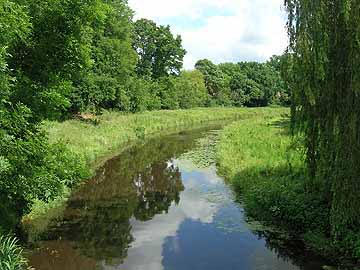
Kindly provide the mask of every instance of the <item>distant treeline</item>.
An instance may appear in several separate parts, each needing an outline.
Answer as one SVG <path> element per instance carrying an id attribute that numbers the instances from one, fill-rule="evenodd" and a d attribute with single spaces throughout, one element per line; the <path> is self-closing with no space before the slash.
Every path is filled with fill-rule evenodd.
<path id="1" fill-rule="evenodd" d="M 282 70 L 285 65 L 285 56 L 273 56 L 268 62 L 264 63 L 251 62 L 229 63 L 225 63 L 217 65 L 208 60 L 201 60 L 196 63 L 195 67 L 203 74 L 209 99 L 207 105 L 243 106 L 252 107 L 261 107 L 271 105 L 290 105 L 290 92 L 282 78 Z"/>

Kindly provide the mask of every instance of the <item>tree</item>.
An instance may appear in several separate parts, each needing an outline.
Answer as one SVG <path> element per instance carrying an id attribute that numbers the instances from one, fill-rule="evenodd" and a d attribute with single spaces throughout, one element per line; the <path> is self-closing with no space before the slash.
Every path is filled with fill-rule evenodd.
<path id="1" fill-rule="evenodd" d="M 9 159 L 8 151 L 12 149 L 8 142 L 9 140 L 15 141 L 16 137 L 21 136 L 34 128 L 34 126 L 26 121 L 24 122 L 18 121 L 28 113 L 28 109 L 24 106 L 20 105 L 13 105 L 9 99 L 12 93 L 12 89 L 14 78 L 8 68 L 8 61 L 11 56 L 8 51 L 12 47 L 22 40 L 25 40 L 29 34 L 31 29 L 30 19 L 23 7 L 11 1 L 7 0 L 0 2 L 0 24 L 3 31 L 0 37 L 0 151 L 0 215 L 4 218 L 0 227 L 0 233 L 3 229 L 7 230 L 11 229 L 18 223 L 21 213 L 17 208 L 19 201 L 10 201 L 11 197 L 16 191 L 11 184 L 14 180 L 10 180 L 7 176 L 14 166 Z"/>
<path id="2" fill-rule="evenodd" d="M 201 72 L 194 70 L 196 71 L 185 71 L 181 72 L 180 76 L 176 80 L 175 85 L 176 91 L 178 94 L 179 104 L 180 108 L 185 109 L 196 107 L 200 107 L 205 105 L 208 99 L 208 95 L 203 76 Z"/>
<path id="3" fill-rule="evenodd" d="M 94 32 L 91 44 L 91 53 L 92 65 L 84 72 L 84 76 L 81 78 L 75 91 L 72 97 L 72 102 L 73 110 L 79 111 L 91 108 L 98 112 L 101 108 L 122 108 L 119 102 L 122 98 L 126 87 L 134 81 L 132 79 L 137 61 L 137 55 L 132 46 L 132 37 L 131 33 L 133 29 L 132 19 L 133 13 L 125 2 L 121 0 L 106 1 L 104 17 L 100 25 L 92 26 Z"/>
<path id="4" fill-rule="evenodd" d="M 290 77 L 294 91 L 292 116 L 296 123 L 296 128 L 304 134 L 309 176 L 307 187 L 308 192 L 321 194 L 329 203 L 331 211 L 332 236 L 338 240 L 342 239 L 348 229 L 358 231 L 360 223 L 360 202 L 359 198 L 360 188 L 360 142 L 359 138 L 360 130 L 360 98 L 359 94 L 360 82 L 360 45 L 359 41 L 360 31 L 360 8 L 359 1 L 353 0 L 342 0 L 338 1 L 330 0 L 309 1 L 303 0 L 285 0 L 288 13 L 288 25 L 290 40 L 289 52 L 292 56 L 292 67 Z"/>
<path id="5" fill-rule="evenodd" d="M 0 24 L 6 31 L 0 38 L 1 53 L 0 58 L 0 77 L 1 81 L 0 102 L 0 214 L 2 221 L 0 231 L 14 229 L 19 223 L 22 215 L 28 212 L 32 202 L 36 199 L 48 201 L 54 198 L 63 191 L 64 186 L 73 186 L 77 180 L 85 176 L 83 169 L 84 164 L 80 158 L 74 155 L 61 144 L 50 145 L 45 134 L 40 127 L 39 118 L 34 115 L 30 108 L 15 98 L 19 86 L 17 85 L 19 70 L 10 70 L 7 65 L 15 57 L 10 52 L 20 44 L 29 43 L 32 27 L 31 20 L 25 7 L 14 2 L 6 0 L 0 2 Z"/>
<path id="6" fill-rule="evenodd" d="M 231 101 L 230 100 L 229 78 L 222 72 L 220 68 L 207 59 L 203 59 L 198 61 L 195 65 L 195 68 L 200 71 L 203 75 L 205 80 L 205 84 L 209 94 L 212 98 L 215 103 L 222 105 L 230 105 Z"/>
<path id="7" fill-rule="evenodd" d="M 164 76 L 173 75 L 178 75 L 183 65 L 183 59 L 186 53 L 182 46 L 182 41 L 180 36 L 174 37 L 170 30 L 170 26 L 157 26 L 152 20 L 142 19 L 134 22 L 134 29 L 133 46 L 139 56 L 139 60 L 136 71 L 139 76 L 157 79 Z"/>
<path id="8" fill-rule="evenodd" d="M 9 0 L 5 0 L 0 2 L 0 24 L 1 28 L 0 43 L 0 98 L 1 105 L 7 99 L 9 98 L 11 89 L 10 90 L 11 82 L 15 79 L 11 75 L 11 73 L 8 67 L 8 62 L 11 57 L 10 50 L 18 43 L 26 40 L 31 30 L 31 26 L 30 19 L 28 15 L 23 7 Z"/>
<path id="9" fill-rule="evenodd" d="M 87 1 L 79 0 L 70 1 L 64 0 L 46 1 L 17 0 L 26 5 L 32 24 L 32 31 L 27 42 L 20 43 L 9 52 L 14 56 L 9 64 L 10 68 L 18 71 L 18 83 L 12 100 L 22 102 L 32 109 L 38 118 L 58 118 L 71 107 L 71 96 L 87 69 L 91 67 L 93 63 L 91 56 L 91 42 L 94 31 L 92 26 L 102 24 L 107 10 L 106 5 L 99 0 L 91 0 Z"/>

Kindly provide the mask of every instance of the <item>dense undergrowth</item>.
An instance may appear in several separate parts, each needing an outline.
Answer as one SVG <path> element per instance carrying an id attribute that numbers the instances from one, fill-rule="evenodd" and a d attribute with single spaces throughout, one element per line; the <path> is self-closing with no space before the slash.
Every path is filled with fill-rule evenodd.
<path id="1" fill-rule="evenodd" d="M 271 225 L 289 233 L 286 237 L 295 238 L 303 240 L 307 246 L 317 253 L 332 259 L 336 263 L 352 263 L 360 258 L 360 231 L 348 231 L 347 236 L 339 241 L 332 240 L 330 234 L 329 205 L 319 194 L 307 192 L 306 187 L 305 153 L 299 138 L 291 137 L 289 133 L 289 123 L 288 118 L 280 118 L 275 121 L 260 117 L 237 122 L 225 128 L 220 137 L 217 147 L 217 160 L 220 172 L 233 184 L 239 196 L 240 200 L 244 202 L 248 216 L 262 222 L 267 225 Z"/>

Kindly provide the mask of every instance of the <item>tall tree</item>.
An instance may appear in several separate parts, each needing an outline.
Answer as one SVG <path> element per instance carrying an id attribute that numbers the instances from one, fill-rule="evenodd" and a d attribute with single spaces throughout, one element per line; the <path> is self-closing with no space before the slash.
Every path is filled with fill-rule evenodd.
<path id="1" fill-rule="evenodd" d="M 182 40 L 180 36 L 173 37 L 169 26 L 158 26 L 153 21 L 145 19 L 140 19 L 134 23 L 134 35 L 133 46 L 139 56 L 139 61 L 137 67 L 137 72 L 139 76 L 148 77 L 155 79 L 170 75 L 178 75 L 183 65 L 183 59 L 186 53 L 185 49 L 182 46 Z"/>
<path id="2" fill-rule="evenodd" d="M 92 25 L 93 32 L 94 32 L 90 47 L 91 49 L 91 56 L 92 63 L 80 80 L 72 98 L 74 110 L 82 110 L 90 108 L 97 110 L 101 108 L 121 108 L 124 101 L 122 97 L 128 86 L 132 82 L 130 77 L 133 76 L 137 61 L 137 55 L 132 46 L 132 37 L 133 25 L 132 21 L 133 13 L 132 11 L 124 0 L 107 0 L 103 6 L 104 10 L 104 19 L 100 21 L 102 24 Z"/>
<path id="3" fill-rule="evenodd" d="M 22 215 L 28 211 L 34 199 L 39 199 L 45 201 L 49 201 L 62 192 L 64 185 L 73 185 L 75 179 L 81 178 L 73 169 L 84 164 L 79 157 L 73 158 L 65 148 L 58 144 L 50 145 L 45 134 L 40 127 L 39 118 L 32 112 L 30 108 L 17 99 L 19 77 L 22 77 L 21 70 L 16 66 L 10 70 L 8 63 L 13 63 L 14 56 L 13 49 L 30 42 L 33 26 L 26 6 L 15 3 L 15 1 L 3 0 L 0 4 L 0 27 L 5 30 L 0 36 L 0 167 L 0 213 L 1 219 L 0 230 L 12 230 L 20 221 Z"/>
<path id="4" fill-rule="evenodd" d="M 91 42 L 94 31 L 93 26 L 100 25 L 104 19 L 107 8 L 101 0 L 75 0 L 71 1 L 65 0 L 46 0 L 42 1 L 22 0 L 15 0 L 26 6 L 33 26 L 33 30 L 28 40 L 20 44 L 11 51 L 14 57 L 9 64 L 12 69 L 18 70 L 18 77 L 17 94 L 13 99 L 23 102 L 33 110 L 39 118 L 44 117 L 56 118 L 71 106 L 70 99 L 79 80 L 83 77 L 85 71 L 92 65 L 91 52 Z"/>
<path id="5" fill-rule="evenodd" d="M 212 98 L 215 103 L 222 105 L 228 105 L 231 103 L 230 98 L 229 77 L 226 76 L 219 67 L 207 59 L 203 59 L 198 61 L 195 65 L 195 68 L 203 74 L 205 82 L 205 84 L 209 94 Z"/>
<path id="6" fill-rule="evenodd" d="M 292 78 L 294 93 L 293 117 L 297 123 L 297 127 L 304 132 L 307 152 L 307 162 L 310 175 L 307 187 L 309 192 L 320 192 L 329 202 L 331 209 L 331 223 L 334 237 L 340 237 L 346 229 L 358 229 L 360 224 L 360 183 L 359 179 L 360 171 L 360 66 L 360 0 L 286 0 L 285 4 L 289 15 L 288 24 L 290 40 L 289 51 L 292 55 L 293 65 Z"/>
<path id="7" fill-rule="evenodd" d="M 0 226 L 0 231 L 13 229 L 18 223 L 27 206 L 29 197 L 35 197 L 39 189 L 39 182 L 33 177 L 41 158 L 45 153 L 44 144 L 42 142 L 44 138 L 38 129 L 37 122 L 35 121 L 30 109 L 23 104 L 10 101 L 13 95 L 16 78 L 16 69 L 13 73 L 8 67 L 8 62 L 11 61 L 12 55 L 8 52 L 19 43 L 26 42 L 31 30 L 31 23 L 25 7 L 17 4 L 9 0 L 0 1 L 0 25 L 3 31 L 0 36 L 0 215 L 2 219 Z"/>

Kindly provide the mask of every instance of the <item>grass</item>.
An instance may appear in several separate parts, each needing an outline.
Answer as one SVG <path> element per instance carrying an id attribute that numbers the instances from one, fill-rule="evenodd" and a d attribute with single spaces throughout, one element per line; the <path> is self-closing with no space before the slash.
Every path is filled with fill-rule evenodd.
<path id="1" fill-rule="evenodd" d="M 27 261 L 22 255 L 23 251 L 21 247 L 19 246 L 17 241 L 15 237 L 9 236 L 0 236 L 0 269 L 3 270 L 22 270 L 27 269 L 28 266 Z"/>
<path id="2" fill-rule="evenodd" d="M 286 119 L 281 118 L 268 120 L 260 117 L 257 118 L 241 121 L 235 123 L 225 128 L 220 137 L 217 147 L 216 155 L 220 173 L 226 177 L 233 185 L 240 195 L 245 204 L 248 215 L 255 217 L 259 221 L 284 225 L 288 225 L 293 228 L 297 227 L 301 228 L 306 220 L 307 216 L 303 208 L 304 198 L 299 194 L 305 194 L 304 182 L 304 175 L 305 175 L 303 158 L 300 149 L 296 150 L 293 145 L 292 139 L 286 131 Z"/>
<path id="3" fill-rule="evenodd" d="M 326 201 L 319 195 L 307 192 L 305 187 L 306 179 L 306 174 L 304 158 L 304 152 L 299 143 L 292 138 L 289 133 L 289 118 L 267 119 L 260 117 L 238 121 L 228 126 L 222 131 L 216 149 L 216 158 L 219 171 L 234 187 L 240 199 L 244 204 L 248 216 L 262 223 L 285 231 L 284 240 L 297 238 L 301 240 L 314 252 L 329 258 L 336 263 L 342 263 L 349 259 L 354 263 L 353 259 L 360 258 L 358 251 L 360 246 L 359 235 L 348 235 L 349 237 L 341 242 L 335 242 L 329 237 L 330 227 L 329 220 L 330 210 Z"/>
<path id="4" fill-rule="evenodd" d="M 48 203 L 39 200 L 35 200 L 32 205 L 30 214 L 27 215 L 22 218 L 22 227 L 25 232 L 27 232 L 27 241 L 30 243 L 35 243 L 41 235 L 43 233 L 47 230 L 50 223 L 55 220 L 62 218 L 66 207 L 66 203 L 70 195 L 70 191 L 67 187 L 63 194 L 52 201 Z"/>
<path id="5" fill-rule="evenodd" d="M 292 167 L 297 167 L 302 166 L 302 160 L 300 152 L 288 151 L 292 142 L 290 136 L 280 127 L 286 124 L 286 118 L 267 119 L 262 117 L 257 117 L 237 122 L 225 128 L 222 133 L 217 148 L 217 156 L 220 163 L 222 172 L 230 179 L 234 179 L 239 172 L 243 173 L 248 170 L 255 168 L 254 174 L 258 174 L 259 170 L 264 171 L 276 168 L 289 166 L 289 160 Z"/>
<path id="6" fill-rule="evenodd" d="M 254 109 L 238 108 L 200 108 L 196 109 L 168 111 L 156 111 L 133 114 L 128 114 L 116 112 L 106 112 L 97 119 L 98 125 L 94 125 L 76 120 L 72 120 L 61 123 L 55 122 L 47 122 L 44 128 L 48 131 L 51 142 L 61 141 L 65 142 L 69 148 L 75 152 L 84 156 L 89 164 L 97 166 L 108 157 L 117 153 L 130 143 L 150 137 L 155 136 L 169 134 L 179 130 L 204 125 L 211 121 L 217 121 L 252 118 L 256 116 L 269 116 L 280 115 L 287 110 L 283 108 L 258 108 Z"/>
<path id="7" fill-rule="evenodd" d="M 119 153 L 126 148 L 132 145 L 152 137 L 170 134 L 179 131 L 208 125 L 212 122 L 258 118 L 267 118 L 278 117 L 288 110 L 284 108 L 258 108 L 254 109 L 244 108 L 196 108 L 198 109 L 167 111 L 156 111 L 133 114 L 129 114 L 117 112 L 106 112 L 91 123 L 78 120 L 73 120 L 62 122 L 45 122 L 44 129 L 48 132 L 50 141 L 55 143 L 60 141 L 79 156 L 79 163 L 85 161 L 89 169 L 93 171 L 111 157 Z M 70 193 L 67 188 L 65 193 L 54 201 L 47 203 L 39 201 L 35 201 L 32 206 L 31 212 L 22 219 L 23 227 L 27 233 L 29 241 L 35 241 L 44 232 L 51 222 L 55 221 L 61 218 L 66 201 Z"/>

